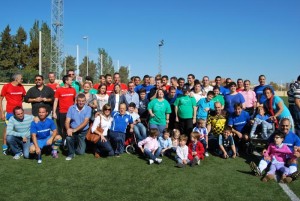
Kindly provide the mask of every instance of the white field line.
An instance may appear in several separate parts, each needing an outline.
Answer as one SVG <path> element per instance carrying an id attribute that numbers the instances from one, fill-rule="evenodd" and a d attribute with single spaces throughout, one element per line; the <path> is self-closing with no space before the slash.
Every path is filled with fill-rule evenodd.
<path id="1" fill-rule="evenodd" d="M 279 184 L 280 186 L 283 190 L 288 196 L 291 200 L 292 201 L 300 201 L 300 200 L 297 196 L 286 184 L 280 183 Z"/>

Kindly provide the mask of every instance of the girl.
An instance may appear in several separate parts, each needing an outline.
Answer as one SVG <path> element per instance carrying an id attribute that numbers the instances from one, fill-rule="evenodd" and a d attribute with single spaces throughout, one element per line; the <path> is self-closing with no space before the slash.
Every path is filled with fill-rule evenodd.
<path id="1" fill-rule="evenodd" d="M 179 142 L 179 144 L 176 149 L 176 156 L 175 158 L 177 162 L 177 167 L 182 168 L 186 166 L 186 165 L 190 163 L 189 159 L 188 158 L 188 147 L 186 146 L 187 140 L 187 136 L 183 135 L 180 135 Z"/>
<path id="2" fill-rule="evenodd" d="M 180 131 L 177 129 L 173 129 L 173 134 L 171 138 L 172 144 L 172 151 L 176 152 L 176 149 L 179 144 Z"/>
<path id="3" fill-rule="evenodd" d="M 112 109 L 112 111 L 119 111 L 119 108 L 120 104 L 125 103 L 127 105 L 126 99 L 124 94 L 122 94 L 121 87 L 119 84 L 115 84 L 114 86 L 114 90 L 113 91 L 110 95 L 108 101 L 108 102 L 110 105 Z"/>
<path id="4" fill-rule="evenodd" d="M 192 167 L 196 165 L 196 164 L 200 165 L 200 159 L 204 159 L 204 148 L 202 144 L 199 140 L 200 138 L 200 134 L 197 132 L 192 132 L 190 136 L 191 136 L 191 138 L 190 142 L 188 146 L 189 150 L 188 151 L 188 158 L 191 162 L 192 160 L 191 165 Z"/>
<path id="5" fill-rule="evenodd" d="M 270 117 L 269 115 L 265 114 L 265 111 L 263 107 L 261 106 L 259 106 L 258 109 L 258 114 L 256 115 L 254 120 L 252 120 L 253 124 L 251 129 L 250 136 L 251 139 L 256 137 L 258 136 L 254 134 L 258 125 L 262 125 L 262 130 L 261 137 L 264 139 L 268 139 L 270 137 L 271 133 L 268 133 L 268 129 L 270 131 L 273 127 L 273 126 L 269 119 Z"/>
<path id="6" fill-rule="evenodd" d="M 144 152 L 145 157 L 149 158 L 149 165 L 154 164 L 152 163 L 157 162 L 159 165 L 162 161 L 162 159 L 158 158 L 158 157 L 160 153 L 158 147 L 159 147 L 157 139 L 157 137 L 159 134 L 159 130 L 156 128 L 151 128 L 149 137 L 143 140 L 138 143 L 138 146 L 141 150 L 143 154 Z"/>

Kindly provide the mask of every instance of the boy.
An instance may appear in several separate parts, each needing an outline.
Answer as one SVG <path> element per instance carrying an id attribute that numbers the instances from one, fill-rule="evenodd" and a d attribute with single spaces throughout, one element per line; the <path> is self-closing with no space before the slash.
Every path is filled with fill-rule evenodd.
<path id="1" fill-rule="evenodd" d="M 219 155 L 225 159 L 229 158 L 230 157 L 235 158 L 236 156 L 236 148 L 234 142 L 234 140 L 232 136 L 232 128 L 228 126 L 224 128 L 223 135 L 219 135 Z"/>
<path id="2" fill-rule="evenodd" d="M 197 122 L 196 127 L 194 127 L 193 132 L 198 132 L 200 134 L 200 138 L 199 140 L 202 144 L 205 150 L 205 156 L 208 157 L 209 155 L 207 151 L 208 145 L 208 132 L 206 126 L 206 120 L 202 119 L 198 119 Z"/>
<path id="3" fill-rule="evenodd" d="M 131 117 L 132 117 L 134 126 L 133 129 L 138 142 L 141 141 L 147 137 L 147 134 L 145 126 L 141 123 L 141 120 L 139 114 L 135 112 L 136 108 L 136 104 L 132 102 L 128 105 L 128 112 Z"/>
<path id="4" fill-rule="evenodd" d="M 139 104 L 138 113 L 143 123 L 148 121 L 148 116 L 149 116 L 147 108 L 149 103 L 149 99 L 148 101 L 147 96 L 145 88 L 141 88 L 139 91 Z"/>
<path id="5" fill-rule="evenodd" d="M 179 139 L 179 146 L 177 146 L 176 151 L 176 156 L 175 158 L 177 162 L 177 167 L 182 168 L 186 166 L 186 165 L 190 163 L 190 160 L 188 158 L 188 146 L 186 145 L 187 141 L 187 136 L 183 135 L 181 135 Z"/>
<path id="6" fill-rule="evenodd" d="M 166 155 L 170 155 L 172 146 L 172 142 L 170 136 L 170 131 L 169 129 L 165 129 L 163 132 L 163 136 L 160 136 L 158 139 L 159 144 L 159 148 L 158 148 L 161 154 L 161 156 Z"/>
<path id="7" fill-rule="evenodd" d="M 212 100 L 214 96 L 214 92 L 213 91 L 209 91 L 206 98 L 203 98 L 198 101 L 196 105 L 197 107 L 197 113 L 196 118 L 199 119 L 201 118 L 202 119 L 206 120 L 208 115 L 208 113 L 210 110 L 214 110 L 214 101 Z"/>

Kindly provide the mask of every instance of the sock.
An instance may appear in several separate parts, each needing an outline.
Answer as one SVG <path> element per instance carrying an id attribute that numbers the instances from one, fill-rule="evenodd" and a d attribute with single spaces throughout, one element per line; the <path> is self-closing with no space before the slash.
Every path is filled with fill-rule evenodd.
<path id="1" fill-rule="evenodd" d="M 294 164 L 294 163 L 290 165 L 289 168 L 289 174 L 291 174 L 297 171 L 297 164 Z"/>
<path id="2" fill-rule="evenodd" d="M 5 144 L 2 145 L 2 150 L 5 151 L 8 149 L 8 146 Z"/>
<path id="3" fill-rule="evenodd" d="M 259 167 L 260 171 L 262 172 L 267 168 L 268 164 L 268 162 L 264 160 L 261 160 L 258 167 Z"/>

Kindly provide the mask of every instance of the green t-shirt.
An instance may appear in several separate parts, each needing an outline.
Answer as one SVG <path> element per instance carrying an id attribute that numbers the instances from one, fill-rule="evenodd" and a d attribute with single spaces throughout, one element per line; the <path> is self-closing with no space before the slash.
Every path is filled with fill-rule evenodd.
<path id="1" fill-rule="evenodd" d="M 150 117 L 149 123 L 151 124 L 162 125 L 166 125 L 166 114 L 170 114 L 171 112 L 171 108 L 169 102 L 165 100 L 161 101 L 159 101 L 156 97 L 155 99 L 151 100 L 148 105 L 148 110 L 152 110 L 153 114 L 155 114 L 155 116 L 154 117 Z"/>
<path id="2" fill-rule="evenodd" d="M 224 100 L 224 96 L 219 94 L 220 95 L 215 96 L 212 100 L 215 102 L 220 102 L 223 107 L 225 103 Z"/>
<path id="3" fill-rule="evenodd" d="M 176 98 L 174 105 L 178 107 L 178 109 L 177 113 L 178 117 L 183 118 L 181 119 L 186 119 L 193 118 L 194 108 L 196 105 L 196 99 L 193 97 L 188 96 L 190 95 L 184 95 Z"/>

